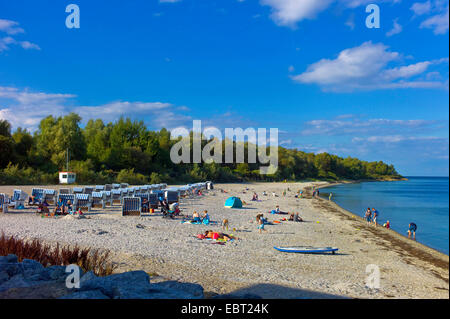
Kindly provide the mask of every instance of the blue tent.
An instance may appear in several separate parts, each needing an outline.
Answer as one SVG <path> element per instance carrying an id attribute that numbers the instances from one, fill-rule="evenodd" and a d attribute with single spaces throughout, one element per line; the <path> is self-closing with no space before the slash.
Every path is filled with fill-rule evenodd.
<path id="1" fill-rule="evenodd" d="M 231 197 L 227 199 L 224 206 L 228 208 L 242 208 L 242 201 L 237 197 Z"/>

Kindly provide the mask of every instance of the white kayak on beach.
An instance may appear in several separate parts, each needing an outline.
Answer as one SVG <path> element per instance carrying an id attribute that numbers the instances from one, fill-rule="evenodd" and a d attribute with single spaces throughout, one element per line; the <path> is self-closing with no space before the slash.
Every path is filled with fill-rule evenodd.
<path id="1" fill-rule="evenodd" d="M 295 253 L 320 253 L 331 252 L 333 255 L 339 249 L 335 247 L 318 247 L 302 246 L 284 247 L 280 247 L 274 246 L 274 250 L 275 249 L 282 252 Z"/>

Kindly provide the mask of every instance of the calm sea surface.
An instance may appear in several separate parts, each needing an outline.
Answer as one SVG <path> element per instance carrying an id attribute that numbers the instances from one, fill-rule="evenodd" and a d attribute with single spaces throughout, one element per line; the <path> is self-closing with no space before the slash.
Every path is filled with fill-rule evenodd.
<path id="1" fill-rule="evenodd" d="M 367 207 L 376 208 L 379 212 L 379 223 L 383 224 L 389 219 L 392 229 L 406 236 L 409 222 L 413 222 L 417 224 L 416 240 L 449 255 L 449 177 L 408 177 L 409 181 L 381 182 L 365 182 L 357 184 L 351 184 L 341 185 L 325 188 L 320 193 L 326 198 L 331 191 L 333 195 L 332 200 L 342 207 L 362 217 Z"/>

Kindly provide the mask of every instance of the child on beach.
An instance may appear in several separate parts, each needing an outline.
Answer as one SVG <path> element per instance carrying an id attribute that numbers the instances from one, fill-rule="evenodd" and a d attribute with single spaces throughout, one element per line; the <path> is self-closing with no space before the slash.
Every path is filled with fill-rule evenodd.
<path id="1" fill-rule="evenodd" d="M 198 222 L 200 223 L 202 222 L 199 214 L 195 211 L 193 213 L 193 220 L 194 222 Z"/>
<path id="2" fill-rule="evenodd" d="M 208 212 L 206 209 L 203 213 L 202 223 L 206 225 L 208 225 L 210 221 L 210 216 L 209 218 Z"/>
<path id="3" fill-rule="evenodd" d="M 262 231 L 268 231 L 264 229 L 264 222 L 262 218 L 260 218 L 258 222 L 258 225 L 259 233 L 262 233 Z"/>
<path id="4" fill-rule="evenodd" d="M 225 227 L 228 232 L 229 223 L 228 219 L 224 219 L 222 222 L 222 230 L 225 230 Z"/>

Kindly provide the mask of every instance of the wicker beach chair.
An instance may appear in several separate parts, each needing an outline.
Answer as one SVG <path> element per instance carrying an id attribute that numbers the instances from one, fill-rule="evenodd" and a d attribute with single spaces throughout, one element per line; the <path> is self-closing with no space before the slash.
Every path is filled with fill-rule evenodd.
<path id="1" fill-rule="evenodd" d="M 7 195 L 3 193 L 0 193 L 0 212 L 5 213 L 9 212 L 8 211 L 8 206 L 9 200 Z"/>
<path id="2" fill-rule="evenodd" d="M 120 188 L 124 189 L 129 188 L 129 184 L 125 183 L 121 183 L 120 186 Z"/>
<path id="3" fill-rule="evenodd" d="M 59 189 L 59 194 L 71 194 L 71 190 L 68 188 L 63 188 Z"/>
<path id="4" fill-rule="evenodd" d="M 72 189 L 72 193 L 75 194 L 82 194 L 83 192 L 83 188 L 81 187 L 75 187 Z"/>
<path id="5" fill-rule="evenodd" d="M 156 209 L 159 207 L 159 202 L 157 194 L 151 193 L 149 195 L 148 193 L 149 208 Z"/>
<path id="6" fill-rule="evenodd" d="M 112 190 L 111 191 L 111 206 L 116 203 L 118 202 L 120 205 L 122 202 L 122 193 L 120 189 L 114 189 Z"/>
<path id="7" fill-rule="evenodd" d="M 120 189 L 120 184 L 112 184 L 112 189 Z"/>
<path id="8" fill-rule="evenodd" d="M 112 192 L 111 190 L 109 191 L 103 191 L 104 195 L 105 206 L 107 205 L 111 206 L 113 205 L 112 196 Z"/>
<path id="9" fill-rule="evenodd" d="M 148 212 L 150 208 L 149 198 L 149 194 L 145 193 L 147 194 L 139 193 L 137 193 L 133 196 L 141 198 L 141 211 L 144 212 Z"/>
<path id="10" fill-rule="evenodd" d="M 103 185 L 96 185 L 94 189 L 95 192 L 101 192 L 105 190 L 105 186 Z"/>
<path id="11" fill-rule="evenodd" d="M 14 208 L 17 209 L 25 206 L 25 202 L 28 198 L 28 194 L 23 191 L 19 189 L 15 189 L 13 195 L 9 201 L 9 206 Z"/>
<path id="12" fill-rule="evenodd" d="M 59 201 L 61 201 L 63 206 L 67 206 L 69 201 L 72 205 L 72 207 L 74 207 L 75 199 L 76 194 L 59 194 L 57 203 L 59 203 Z"/>
<path id="13" fill-rule="evenodd" d="M 85 186 L 87 187 L 84 187 L 83 192 L 83 194 L 92 195 L 92 194 L 94 191 L 94 187 L 89 186 Z"/>
<path id="14" fill-rule="evenodd" d="M 107 191 L 111 191 L 113 188 L 112 184 L 106 184 L 105 187 L 105 189 L 103 190 Z"/>
<path id="15" fill-rule="evenodd" d="M 122 212 L 122 216 L 140 216 L 141 214 L 142 209 L 141 204 L 141 198 L 139 197 L 124 197 L 123 199 Z"/>
<path id="16" fill-rule="evenodd" d="M 106 201 L 105 202 L 106 197 L 105 192 L 101 191 L 102 192 L 93 192 L 92 195 L 92 200 L 91 207 L 94 208 L 98 207 L 104 209 L 105 209 Z"/>
<path id="17" fill-rule="evenodd" d="M 178 191 L 170 190 L 166 190 L 164 193 L 164 197 L 167 201 L 170 204 L 174 203 L 178 203 L 179 201 L 179 193 Z"/>
<path id="18" fill-rule="evenodd" d="M 57 194 L 56 190 L 52 189 L 45 189 L 44 192 L 44 201 L 45 201 L 50 204 L 51 203 L 56 204 Z"/>
<path id="19" fill-rule="evenodd" d="M 74 203 L 75 210 L 77 210 L 81 208 L 86 208 L 90 213 L 92 206 L 91 194 L 76 194 L 75 197 L 75 205 Z"/>
<path id="20" fill-rule="evenodd" d="M 31 197 L 35 198 L 34 199 L 33 201 L 28 203 L 30 205 L 38 205 L 42 200 L 43 202 L 44 196 L 44 189 L 40 188 L 32 188 L 32 192 Z"/>

